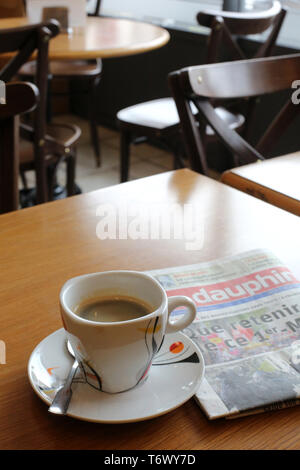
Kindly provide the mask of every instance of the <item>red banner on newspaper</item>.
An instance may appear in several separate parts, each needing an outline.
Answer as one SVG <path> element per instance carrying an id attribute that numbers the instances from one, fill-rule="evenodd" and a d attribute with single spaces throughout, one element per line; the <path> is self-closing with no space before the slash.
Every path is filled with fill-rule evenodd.
<path id="1" fill-rule="evenodd" d="M 277 292 L 286 286 L 294 286 L 298 281 L 289 269 L 283 267 L 277 267 L 252 273 L 242 277 L 204 286 L 205 287 L 197 286 L 185 287 L 177 289 L 173 289 L 168 292 L 168 296 L 181 295 L 185 295 L 191 297 L 198 306 L 202 306 L 217 305 L 221 303 L 250 298 L 253 300 L 253 296 L 264 295 L 269 292 L 274 294 L 274 288 Z"/>

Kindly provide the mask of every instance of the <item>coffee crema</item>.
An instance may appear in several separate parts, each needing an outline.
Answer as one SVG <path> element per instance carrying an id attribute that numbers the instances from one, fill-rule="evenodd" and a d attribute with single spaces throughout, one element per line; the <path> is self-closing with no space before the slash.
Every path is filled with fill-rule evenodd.
<path id="1" fill-rule="evenodd" d="M 111 296 L 96 297 L 92 299 L 86 299 L 79 304 L 74 309 L 74 313 L 78 316 L 86 320 L 97 322 L 121 322 L 136 319 L 150 314 L 154 309 L 148 304 L 140 299 L 132 297 L 119 295 Z"/>

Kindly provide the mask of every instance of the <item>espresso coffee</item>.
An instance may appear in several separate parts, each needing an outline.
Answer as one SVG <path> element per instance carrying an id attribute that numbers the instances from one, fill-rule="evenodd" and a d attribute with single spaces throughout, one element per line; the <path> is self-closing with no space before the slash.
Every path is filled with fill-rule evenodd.
<path id="1" fill-rule="evenodd" d="M 75 307 L 74 313 L 80 317 L 87 320 L 97 322 L 119 322 L 131 320 L 147 315 L 153 311 L 152 307 L 141 300 L 132 297 L 118 295 L 114 296 L 102 297 L 85 300 Z"/>

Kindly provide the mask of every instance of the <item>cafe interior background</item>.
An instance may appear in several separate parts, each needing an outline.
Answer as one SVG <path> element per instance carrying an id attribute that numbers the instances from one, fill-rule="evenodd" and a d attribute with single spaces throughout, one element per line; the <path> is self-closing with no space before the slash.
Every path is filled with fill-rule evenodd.
<path id="1" fill-rule="evenodd" d="M 51 327 L 57 326 L 59 319 L 57 298 L 54 306 L 54 294 L 61 286 L 61 280 L 68 274 L 70 278 L 74 268 L 69 260 L 57 268 L 57 256 L 69 256 L 64 235 L 60 230 L 64 228 L 65 221 L 70 238 L 66 242 L 75 245 L 74 253 L 80 271 L 95 269 L 94 244 L 98 241 L 94 232 L 90 234 L 89 230 L 94 227 L 94 212 L 97 197 L 104 198 L 109 194 L 110 188 L 125 182 L 136 180 L 137 186 L 127 186 L 122 184 L 116 188 L 116 195 L 111 198 L 120 202 L 122 198 L 130 197 L 133 193 L 137 199 L 143 200 L 143 180 L 138 181 L 142 178 L 160 174 L 165 180 L 155 180 L 159 186 L 149 188 L 152 182 L 144 183 L 147 187 L 146 198 L 157 192 L 159 198 L 167 199 L 166 193 L 172 200 L 177 197 L 181 202 L 185 200 L 195 202 L 199 195 L 208 203 L 206 207 L 206 215 L 210 232 L 210 237 L 205 239 L 204 250 L 205 261 L 211 260 L 215 253 L 220 256 L 227 251 L 230 255 L 240 249 L 257 248 L 260 237 L 259 231 L 253 228 L 255 224 L 250 225 L 253 231 L 249 229 L 247 234 L 238 235 L 246 228 L 247 216 L 241 224 L 241 214 L 254 207 L 253 211 L 249 210 L 249 216 L 256 220 L 254 214 L 256 210 L 260 214 L 257 220 L 264 221 L 264 207 L 269 207 L 270 221 L 270 227 L 274 222 L 274 239 L 270 240 L 270 245 L 276 240 L 275 246 L 281 247 L 284 254 L 289 253 L 289 257 L 298 269 L 297 259 L 288 250 L 294 250 L 293 246 L 289 247 L 281 241 L 278 228 L 290 223 L 287 237 L 297 233 L 297 223 L 296 217 L 288 212 L 300 215 L 299 204 L 299 186 L 296 180 L 295 188 L 298 193 L 298 199 L 297 203 L 275 213 L 271 204 L 260 203 L 265 206 L 251 206 L 253 200 L 266 198 L 259 191 L 245 199 L 246 195 L 239 193 L 240 197 L 236 196 L 237 192 L 231 192 L 237 200 L 243 201 L 239 209 L 237 201 L 223 214 L 220 199 L 209 200 L 202 188 L 208 188 L 207 194 L 215 192 L 221 198 L 226 197 L 227 186 L 225 184 L 215 185 L 210 181 L 220 181 L 226 171 L 241 164 L 236 155 L 230 152 L 211 129 L 203 127 L 209 137 L 205 142 L 205 146 L 207 161 L 207 168 L 205 172 L 209 179 L 196 179 L 201 171 L 200 165 L 197 169 L 190 157 L 190 150 L 184 132 L 184 126 L 176 114 L 176 110 L 170 78 L 173 72 L 188 67 L 206 64 L 211 30 L 208 26 L 200 25 L 197 19 L 198 12 L 206 10 L 217 11 L 225 16 L 232 13 L 238 15 L 242 13 L 251 15 L 256 11 L 261 12 L 280 5 L 277 1 L 264 0 L 179 0 L 113 0 L 89 0 L 84 3 L 84 9 L 92 16 L 98 7 L 97 15 L 106 18 L 117 18 L 128 19 L 149 24 L 163 28 L 167 35 L 162 32 L 161 43 L 155 47 L 146 48 L 142 51 L 123 53 L 110 56 L 105 55 L 98 60 L 91 60 L 90 66 L 96 68 L 95 88 L 91 84 L 88 69 L 85 77 L 72 75 L 72 64 L 68 70 L 59 69 L 59 73 L 48 74 L 48 86 L 43 114 L 49 128 L 56 123 L 62 126 L 69 126 L 74 135 L 75 145 L 62 145 L 63 152 L 53 165 L 47 163 L 47 180 L 49 184 L 47 196 L 41 201 L 37 201 L 36 185 L 39 173 L 37 165 L 26 160 L 28 154 L 28 143 L 23 137 L 30 134 L 29 129 L 39 105 L 38 97 L 28 111 L 21 116 L 20 120 L 14 121 L 14 125 L 21 123 L 22 132 L 20 137 L 18 133 L 0 134 L 0 150 L 5 157 L 10 150 L 5 139 L 11 144 L 18 164 L 19 157 L 22 164 L 17 170 L 17 186 L 18 200 L 14 199 L 12 207 L 3 211 L 12 214 L 4 214 L 2 220 L 12 231 L 14 226 L 14 215 L 24 214 L 24 219 L 19 218 L 18 223 L 27 227 L 23 220 L 30 220 L 33 213 L 33 224 L 25 235 L 34 239 L 34 244 L 30 238 L 30 249 L 40 249 L 39 240 L 35 239 L 35 231 L 44 230 L 43 235 L 44 244 L 48 250 L 48 241 L 55 244 L 49 251 L 50 266 L 55 266 L 59 280 L 58 282 L 51 273 L 50 289 L 52 294 L 47 301 L 51 305 L 47 311 L 48 318 L 52 322 Z M 251 131 L 249 135 L 249 141 L 253 148 L 274 117 L 286 103 L 293 110 L 292 119 L 288 113 L 289 125 L 280 136 L 267 155 L 267 160 L 274 160 L 278 157 L 299 151 L 299 117 L 297 113 L 300 108 L 297 91 L 298 81 L 293 89 L 292 84 L 288 88 L 273 94 L 266 94 L 255 101 L 255 106 L 251 121 Z M 286 12 L 283 22 L 279 26 L 275 44 L 272 50 L 272 56 L 286 56 L 299 53 L 300 45 L 299 21 L 300 17 L 300 0 L 282 0 L 281 6 Z M 154 255 L 153 259 L 157 266 L 152 266 L 151 250 L 143 250 L 148 269 L 157 269 L 173 264 L 191 264 L 194 260 L 194 255 L 187 251 L 176 251 L 175 240 L 169 246 L 162 241 L 162 245 Z M 34 432 L 22 433 L 22 443 L 17 442 L 13 432 L 7 439 L 6 429 L 2 428 L 2 436 L 3 442 L 16 448 L 25 445 L 30 448 L 41 438 L 40 445 L 45 447 L 53 443 L 68 446 L 71 439 L 67 442 L 57 443 L 57 436 L 53 433 L 47 445 L 48 422 L 40 420 L 42 432 Z M 233 34 L 232 39 L 238 43 L 238 51 L 242 51 L 246 58 L 252 58 L 255 54 L 264 44 L 270 32 L 269 28 L 262 33 L 241 36 Z M 45 0 L 28 0 L 27 4 L 21 0 L 0 0 L 0 23 L 5 17 L 9 20 L 24 16 L 26 8 L 32 7 Z M 124 259 L 119 256 L 122 251 L 122 240 L 116 249 L 110 245 L 111 256 L 101 244 L 100 250 L 107 267 L 119 263 L 124 267 L 128 260 L 129 255 L 123 251 Z M 17 99 L 10 94 L 13 89 L 9 87 L 9 83 L 5 83 L 7 104 L 4 95 L 2 105 L 0 100 L 0 120 L 4 121 L 6 117 L 5 110 L 1 115 L 1 107 L 14 103 L 13 110 L 23 103 L 22 96 L 16 95 Z M 26 82 L 34 81 L 35 62 L 26 65 L 14 74 L 13 81 Z M 25 363 L 26 356 L 19 350 L 15 353 L 11 347 L 9 354 L 22 356 L 23 363 L 19 362 L 15 367 L 17 372 L 16 379 L 21 386 L 21 394 L 24 386 L 26 370 Z M 32 400 L 30 406 L 24 407 L 22 413 L 30 419 L 34 416 L 30 426 L 34 429 L 33 421 L 38 414 L 44 417 L 44 408 L 37 409 L 35 416 L 36 404 L 26 388 L 26 399 Z M 232 60 L 230 49 L 225 41 L 219 41 L 215 62 L 221 63 Z M 188 421 L 187 428 L 192 429 L 195 449 L 198 444 L 197 426 L 189 421 L 189 413 L 185 413 L 186 408 L 171 416 L 170 422 L 178 416 Z M 7 286 L 3 289 L 4 301 L 8 298 L 10 286 L 9 276 L 15 276 L 11 267 L 15 264 L 18 270 L 18 262 L 15 257 L 7 262 L 8 269 Z M 130 144 L 130 158 L 128 167 L 124 167 L 124 155 L 128 149 L 124 142 L 124 136 L 128 130 L 133 128 Z M 0 172 L 3 171 L 0 188 L 0 203 L 2 189 L 8 189 L 13 179 L 5 173 L 6 167 L 0 166 Z M 91 438 L 90 447 L 99 445 L 100 438 L 96 443 L 98 433 L 106 442 L 111 438 L 105 430 L 99 428 Z M 228 439 L 225 444 L 230 448 L 231 430 L 236 426 L 235 438 L 239 439 L 239 425 L 234 423 L 225 424 L 224 436 L 228 432 Z M 177 118 L 175 122 L 176 133 L 167 135 L 168 140 L 161 129 L 165 122 L 174 124 L 174 111 Z M 37 309 L 31 313 L 32 305 L 36 305 L 33 297 L 24 303 L 29 311 L 28 318 L 32 325 L 34 321 L 34 315 L 38 315 Z M 7 367 L 4 371 L 8 378 L 8 390 L 14 390 L 15 371 Z M 16 282 L 20 282 L 22 295 L 24 286 L 22 282 L 26 282 L 30 266 L 30 262 L 20 268 L 28 271 L 17 277 Z M 67 197 L 66 190 L 66 175 L 73 175 L 76 183 L 71 189 L 73 194 Z M 231 238 L 218 232 L 214 227 L 221 219 L 221 226 L 225 219 L 227 234 L 235 234 Z M 37 321 L 37 326 L 33 328 L 35 345 L 42 340 L 39 329 L 40 325 Z M 80 193 L 84 194 L 83 198 L 89 193 L 102 188 L 108 188 L 108 192 L 92 193 L 84 199 L 78 199 L 78 207 L 75 199 Z M 296 413 L 292 421 L 295 425 L 296 432 L 293 436 L 291 445 L 298 445 L 297 417 Z M 164 99 L 168 99 L 168 106 L 160 105 L 153 111 L 150 110 L 152 100 L 165 103 Z M 32 352 L 34 345 L 29 336 L 25 338 L 27 355 Z M 8 322 L 7 330 L 12 338 L 16 338 L 15 330 L 16 326 L 12 322 Z M 127 437 L 126 432 L 118 428 L 116 435 L 121 436 L 120 442 L 125 446 Z M 264 429 L 262 425 L 258 434 L 256 445 L 263 445 Z M 143 258 L 138 256 L 134 260 L 138 269 L 147 269 L 143 265 Z M 42 330 L 45 338 L 48 333 L 48 320 L 41 320 Z M 18 395 L 11 392 L 6 395 L 2 388 L 3 401 L 13 399 Z M 45 142 L 42 138 L 39 142 L 35 142 L 35 150 L 40 157 L 38 149 L 44 146 Z M 5 71 L 7 57 L 3 56 L 0 59 L 0 69 Z M 62 201 L 56 202 L 55 199 L 74 202 L 74 206 L 69 206 L 65 210 Z M 240 116 L 239 100 L 236 109 L 234 101 L 231 110 Z M 51 212 L 53 228 L 47 226 L 47 216 Z M 293 91 L 299 106 L 290 105 Z M 140 104 L 146 104 L 143 116 L 137 111 Z M 165 176 L 165 172 L 170 172 L 175 169 L 180 169 L 174 176 Z M 71 155 L 76 167 L 65 165 Z M 233 210 L 237 210 L 240 220 L 230 223 L 235 215 Z M 61 207 L 62 213 L 57 212 L 59 219 L 56 223 L 55 207 Z M 131 446 L 137 437 L 131 427 Z M 38 260 L 36 264 L 32 264 L 37 273 L 42 261 Z M 274 205 L 285 204 L 286 200 L 284 196 L 280 203 L 274 198 Z M 243 438 L 248 439 L 246 435 L 241 433 L 240 448 L 244 445 Z M 238 131 L 243 135 L 245 121 L 241 120 L 242 124 Z M 280 428 L 274 445 L 280 445 Z M 45 137 L 50 149 L 53 142 L 50 138 Z M 196 173 L 181 171 L 182 168 L 193 169 Z M 179 435 L 177 443 L 178 449 L 183 444 Z M 91 114 L 97 127 L 91 128 Z M 291 180 L 297 177 L 296 171 L 291 171 Z M 84 211 L 80 207 L 81 201 L 85 201 L 86 205 Z M 208 426 L 204 416 L 200 426 Z M 169 422 L 163 420 L 162 433 Z M 72 208 L 79 209 L 73 213 L 74 219 L 71 224 Z M 64 422 L 61 432 L 67 429 L 68 423 Z M 82 226 L 77 226 L 77 215 L 82 222 Z M 277 182 L 279 177 L 271 171 L 269 176 L 274 176 Z M 197 260 L 201 261 L 202 253 L 199 249 Z M 12 423 L 10 416 L 6 415 L 6 423 Z M 202 78 L 198 76 L 198 85 L 202 87 Z M 178 434 L 177 428 L 174 424 L 171 431 Z M 49 276 L 47 269 L 43 269 L 43 276 Z M 134 249 L 132 244 L 128 252 L 131 256 Z M 268 239 L 267 235 L 262 235 L 265 245 Z M 221 91 L 223 82 L 221 78 L 218 86 Z M 81 437 L 80 433 L 76 436 L 75 445 Z M 128 127 L 124 126 L 124 120 L 128 118 Z M 60 245 L 56 241 L 56 237 L 64 242 Z M 67 437 L 71 435 L 71 426 L 66 434 Z M 253 439 L 255 440 L 256 429 L 254 424 Z M 60 34 L 69 34 L 72 38 L 72 31 L 66 32 Z M 269 77 L 269 86 L 272 87 L 272 78 Z M 54 4 L 55 0 L 49 0 L 48 5 Z M 209 428 L 212 436 L 214 430 L 213 426 Z M 76 156 L 71 153 L 76 146 Z M 8 244 L 10 234 L 4 240 Z M 112 36 L 119 36 L 115 32 L 111 31 Z M 156 441 L 154 445 L 159 446 L 161 441 Z M 279 223 L 275 226 L 275 220 L 277 216 Z M 187 188 L 188 182 L 192 182 L 191 187 Z M 171 122 L 169 113 L 171 102 Z M 295 160 L 295 168 L 300 155 Z M 46 237 L 53 235 L 52 241 Z M 133 127 L 130 118 L 135 120 Z M 83 252 L 77 251 L 80 245 Z M 267 431 L 272 432 L 271 424 Z M 113 438 L 109 445 L 114 446 Z M 17 425 L 19 433 L 22 426 Z M 17 227 L 15 236 L 19 236 Z M 26 257 L 26 248 L 22 252 Z M 204 132 L 199 123 L 199 130 Z M 263 229 L 268 230 L 268 223 Z M 159 430 L 152 434 L 159 435 Z M 219 102 L 211 101 L 218 106 Z M 49 433 L 52 433 L 51 422 Z M 160 412 L 156 412 L 156 416 L 160 416 Z M 265 445 L 273 445 L 271 441 Z M 291 198 L 287 196 L 288 204 Z M 13 249 L 19 249 L 15 244 Z M 176 343 L 177 351 L 180 345 Z M 13 379 L 8 375 L 13 373 Z M 210 441 L 204 445 L 210 446 Z M 37 205 L 32 209 L 26 208 Z M 64 0 L 61 4 L 65 3 L 69 0 Z M 138 187 L 138 194 L 134 191 Z M 144 438 L 141 432 L 140 439 Z M 152 422 L 150 426 L 156 427 Z M 272 440 L 271 433 L 268 438 Z M 80 238 L 82 233 L 85 238 Z M 183 182 L 180 188 L 181 178 Z M 97 266 L 103 266 L 98 262 Z M 62 15 L 61 11 L 56 14 Z M 90 200 L 92 205 L 88 206 Z M 40 211 L 42 207 L 45 212 Z M 192 407 L 190 403 L 186 406 Z M 64 21 L 65 17 L 60 16 Z M 0 88 L 0 93 L 4 91 Z M 46 286 L 46 281 L 42 281 Z"/>
<path id="2" fill-rule="evenodd" d="M 163 26 L 169 31 L 171 38 L 167 45 L 157 50 L 135 56 L 107 60 L 102 63 L 105 71 L 97 92 L 98 105 L 97 116 L 99 124 L 103 126 L 103 146 L 107 144 L 108 166 L 107 172 L 95 169 L 82 179 L 82 186 L 88 190 L 119 182 L 119 150 L 120 146 L 116 118 L 118 111 L 135 104 L 170 96 L 170 90 L 167 79 L 168 73 L 185 67 L 205 63 L 209 30 L 197 24 L 196 16 L 200 9 L 221 7 L 222 0 L 192 1 L 155 0 L 151 2 L 132 0 L 125 3 L 121 0 L 101 0 L 101 14 L 141 20 Z M 156 145 L 150 147 L 148 143 L 132 146 L 132 163 L 130 169 L 130 179 L 148 176 L 174 168 L 172 154 Z M 273 51 L 273 55 L 284 55 L 298 52 L 300 45 L 298 26 L 300 18 L 300 3 L 295 2 L 287 7 L 291 8 L 283 24 Z M 264 131 L 267 125 L 273 118 L 275 110 L 280 108 L 289 94 L 282 92 L 280 96 L 262 97 L 256 113 L 252 137 L 254 143 Z M 219 179 L 222 172 L 232 167 L 232 160 L 227 156 L 221 144 L 215 142 L 208 151 L 209 173 L 211 177 Z M 298 150 L 298 124 L 296 119 L 289 127 L 270 154 L 272 156 L 287 154 Z M 88 117 L 88 108 L 83 96 L 78 95 L 71 103 L 61 98 L 61 103 L 57 104 L 59 113 L 70 110 L 77 116 L 84 119 Z M 257 35 L 250 38 L 241 40 L 247 57 L 251 57 L 259 42 L 263 42 L 265 35 Z M 234 0 L 228 8 L 243 11 L 250 11 L 258 4 L 264 5 L 264 1 Z M 218 61 L 226 60 L 231 57 L 225 47 L 221 47 L 218 53 Z M 82 85 L 75 82 L 64 85 L 78 91 Z M 113 94 L 109 93 L 110 88 L 114 90 Z M 85 172 L 89 171 L 85 164 Z M 187 168 L 189 163 L 185 161 Z"/>
<path id="3" fill-rule="evenodd" d="M 222 7 L 222 0 L 176 0 L 154 0 L 150 2 L 137 0 L 100 0 L 99 5 L 99 14 L 104 17 L 128 18 L 161 26 L 169 32 L 170 40 L 162 47 L 139 54 L 102 59 L 102 73 L 93 98 L 95 118 L 98 128 L 98 146 L 101 153 L 101 165 L 98 164 L 94 146 L 90 136 L 89 119 L 90 107 L 89 94 L 90 82 L 72 77 L 54 77 L 49 81 L 48 108 L 48 118 L 57 122 L 74 123 L 81 129 L 81 135 L 77 143 L 76 182 L 76 192 L 86 192 L 120 183 L 120 158 L 121 148 L 118 112 L 134 105 L 171 96 L 168 73 L 185 67 L 205 63 L 210 29 L 198 24 L 196 17 L 198 12 L 207 8 L 214 9 Z M 173 150 L 160 139 L 139 136 L 130 147 L 131 156 L 128 180 L 149 176 L 174 169 Z M 289 8 L 272 51 L 272 55 L 283 55 L 295 53 L 299 50 L 300 44 L 298 24 L 300 17 L 300 3 L 295 0 L 282 2 L 282 7 Z M 251 138 L 250 143 L 255 144 L 266 128 L 268 124 L 290 95 L 288 90 L 275 95 L 263 96 L 256 104 L 255 116 L 251 123 Z M 219 180 L 223 172 L 233 166 L 232 157 L 217 138 L 206 147 L 209 176 Z M 270 151 L 268 157 L 287 154 L 298 150 L 298 123 L 296 118 Z M 256 8 L 262 9 L 271 7 L 269 0 L 226 0 L 223 8 L 234 11 L 251 12 Z M 259 45 L 263 43 L 268 32 L 239 38 L 239 44 L 247 57 L 252 57 Z M 26 172 L 26 191 L 20 177 L 19 183 L 21 206 L 25 207 L 34 203 L 28 193 L 35 185 L 35 169 Z M 2 0 L 2 15 L 15 16 L 22 2 Z M 66 178 L 64 165 L 60 164 L 56 170 L 56 175 L 58 184 L 56 198 L 65 197 L 65 192 L 60 192 Z M 231 60 L 230 50 L 223 44 L 218 48 L 217 61 Z M 88 0 L 87 11 L 93 14 L 96 6 L 96 0 Z M 186 151 L 181 166 L 191 167 Z M 156 124 L 160 126 L 159 111 L 154 108 Z M 33 77 L 23 75 L 22 79 L 32 79 Z M 166 115 L 161 121 L 169 120 Z M 143 110 L 142 119 L 147 112 Z M 137 120 L 141 117 L 137 114 Z"/>

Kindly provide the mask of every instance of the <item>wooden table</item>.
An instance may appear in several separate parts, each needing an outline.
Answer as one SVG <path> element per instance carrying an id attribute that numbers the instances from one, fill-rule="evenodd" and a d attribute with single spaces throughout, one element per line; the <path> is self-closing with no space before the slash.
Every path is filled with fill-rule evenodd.
<path id="1" fill-rule="evenodd" d="M 290 154 L 268 159 L 239 167 L 226 171 L 222 176 L 222 182 L 242 191 L 246 192 L 267 202 L 299 216 L 300 216 L 300 187 L 299 183 L 300 165 L 300 151 Z"/>
<path id="2" fill-rule="evenodd" d="M 74 29 L 72 34 L 60 34 L 50 42 L 49 57 L 52 60 L 111 58 L 142 53 L 159 48 L 166 44 L 170 38 L 168 31 L 158 26 L 146 23 L 131 20 L 114 18 L 94 17 L 87 17 L 86 27 Z M 17 27 L 29 24 L 28 18 L 9 18 L 7 19 L 0 19 L 0 29 Z"/>
<path id="3" fill-rule="evenodd" d="M 208 421 L 193 399 L 174 411 L 149 421 L 118 425 L 93 424 L 47 413 L 47 407 L 32 390 L 27 377 L 27 363 L 33 349 L 42 339 L 62 326 L 58 306 L 58 297 L 61 286 L 68 278 L 85 273 L 113 269 L 146 270 L 206 261 L 250 249 L 267 247 L 280 257 L 299 277 L 300 273 L 300 226 L 298 217 L 208 178 L 187 170 L 178 170 L 112 187 L 0 216 L 0 258 L 1 262 L 0 285 L 0 337 L 7 345 L 7 365 L 0 365 L 0 449 L 9 449 L 180 449 L 300 449 L 300 407 L 232 420 Z M 203 212 L 204 226 L 204 247 L 199 251 L 185 251 L 185 240 L 99 240 L 96 236 L 96 227 L 99 220 L 95 211 L 100 204 L 109 203 L 118 206 L 130 202 L 195 204 Z"/>

